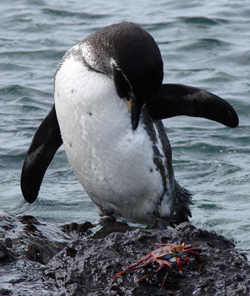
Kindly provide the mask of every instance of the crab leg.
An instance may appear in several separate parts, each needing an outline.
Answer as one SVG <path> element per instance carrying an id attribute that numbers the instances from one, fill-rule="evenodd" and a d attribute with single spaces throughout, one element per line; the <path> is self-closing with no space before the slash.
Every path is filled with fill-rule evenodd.
<path id="1" fill-rule="evenodd" d="M 138 265 L 141 263 L 145 262 L 146 261 L 151 257 L 151 253 L 150 253 L 146 255 L 142 258 L 136 262 L 130 265 L 129 265 L 127 269 L 129 269 Z"/>
<path id="2" fill-rule="evenodd" d="M 198 248 L 196 249 L 185 250 L 185 251 L 187 254 L 188 255 L 192 255 L 194 256 L 199 267 L 200 270 L 202 266 L 202 264 L 199 254 L 196 252 L 201 252 L 201 249 Z"/>
<path id="3" fill-rule="evenodd" d="M 185 246 L 185 247 L 183 251 L 185 252 L 186 251 L 191 251 L 199 253 L 203 252 L 202 251 L 200 248 L 193 248 L 192 245 L 189 245 Z"/>
<path id="4" fill-rule="evenodd" d="M 168 262 L 164 261 L 165 262 L 165 266 L 169 267 L 168 268 L 168 270 L 166 274 L 162 283 L 162 288 L 165 284 L 166 280 L 170 273 L 172 268 L 172 264 Z"/>
<path id="5" fill-rule="evenodd" d="M 142 259 L 135 263 L 130 265 L 128 268 L 123 271 L 116 274 L 113 278 L 114 281 L 117 277 L 118 276 L 128 272 L 136 270 L 141 268 L 150 264 L 153 264 L 156 260 L 156 258 L 154 257 L 152 257 L 147 260 L 146 261 L 144 260 Z M 145 258 L 146 256 L 146 259 L 148 258 L 150 254 L 149 254 L 144 257 Z M 146 262 L 142 263 L 144 261 Z M 143 264 L 140 264 L 141 263 Z"/>
<path id="6" fill-rule="evenodd" d="M 156 260 L 155 263 L 157 263 L 159 266 L 152 272 L 146 275 L 145 275 L 138 280 L 138 282 L 156 273 L 162 269 L 163 267 L 167 267 L 168 271 L 165 277 L 164 278 L 164 282 L 163 280 L 162 286 L 164 286 L 165 282 L 165 281 L 170 272 L 172 268 L 172 264 L 166 261 L 162 260 Z"/>

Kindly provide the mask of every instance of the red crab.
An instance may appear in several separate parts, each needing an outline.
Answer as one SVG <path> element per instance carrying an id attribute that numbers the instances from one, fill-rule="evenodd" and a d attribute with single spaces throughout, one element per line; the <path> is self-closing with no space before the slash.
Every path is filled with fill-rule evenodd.
<path id="1" fill-rule="evenodd" d="M 114 281 L 118 276 L 128 272 L 136 270 L 151 264 L 155 264 L 157 268 L 152 272 L 140 278 L 138 282 L 146 278 L 155 273 L 156 273 L 164 267 L 166 267 L 168 270 L 164 279 L 161 286 L 164 286 L 166 280 L 171 271 L 173 262 L 176 262 L 178 267 L 179 273 L 182 273 L 182 266 L 186 264 L 189 260 L 189 256 L 194 256 L 200 269 L 202 265 L 199 254 L 202 250 L 199 248 L 193 248 L 192 244 L 185 245 L 185 243 L 179 245 L 176 243 L 169 243 L 165 244 L 157 243 L 151 247 L 158 246 L 162 246 L 154 250 L 135 263 L 131 264 L 128 268 L 123 271 L 116 274 L 113 278 Z"/>

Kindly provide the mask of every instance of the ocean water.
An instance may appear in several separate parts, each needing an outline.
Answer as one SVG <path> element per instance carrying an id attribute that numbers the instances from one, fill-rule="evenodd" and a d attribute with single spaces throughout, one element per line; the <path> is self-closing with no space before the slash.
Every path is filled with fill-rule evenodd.
<path id="1" fill-rule="evenodd" d="M 62 222 L 85 220 L 95 222 L 99 219 L 96 209 L 76 179 L 68 163 L 63 147 L 59 149 L 45 176 L 38 199 L 34 204 L 28 204 L 23 198 L 19 186 L 21 169 L 25 155 L 35 131 L 53 104 L 53 76 L 63 54 L 74 44 L 104 26 L 125 20 L 138 23 L 154 37 L 160 48 L 164 62 L 165 82 L 185 84 L 203 88 L 220 96 L 232 104 L 239 115 L 240 125 L 235 129 L 230 129 L 220 124 L 199 118 L 181 117 L 164 120 L 164 124 L 173 149 L 173 161 L 176 180 L 194 194 L 191 221 L 197 227 L 221 234 L 234 240 L 238 248 L 249 254 L 250 250 L 250 82 L 250 13 L 249 2 L 244 0 L 178 1 L 149 0 L 139 1 L 130 0 L 110 1 L 93 0 L 79 1 L 12 0 L 0 2 L 0 182 L 1 186 L 0 197 L 1 210 L 14 215 L 32 215 L 45 221 Z"/>

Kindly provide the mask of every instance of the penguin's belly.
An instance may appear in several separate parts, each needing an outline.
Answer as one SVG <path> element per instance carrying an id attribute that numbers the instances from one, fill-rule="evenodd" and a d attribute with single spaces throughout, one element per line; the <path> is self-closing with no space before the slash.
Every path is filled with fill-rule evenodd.
<path id="1" fill-rule="evenodd" d="M 95 97 L 89 97 L 85 85 L 78 85 L 74 87 L 67 87 L 67 81 L 63 82 L 58 72 L 55 84 L 55 94 L 56 110 L 65 149 L 67 156 L 77 178 L 97 207 L 101 215 L 111 215 L 123 217 L 133 222 L 151 225 L 154 224 L 157 215 L 164 219 L 170 215 L 170 208 L 169 193 L 164 192 L 162 176 L 155 163 L 152 141 L 141 121 L 136 130 L 132 130 L 130 114 L 126 101 L 118 97 L 112 80 L 107 76 L 93 72 L 93 82 L 97 76 L 102 78 L 98 80 L 98 86 L 89 84 L 90 88 L 96 88 Z M 159 209 L 161 203 L 164 198 L 164 208 Z M 164 159 L 164 153 L 161 154 Z"/>

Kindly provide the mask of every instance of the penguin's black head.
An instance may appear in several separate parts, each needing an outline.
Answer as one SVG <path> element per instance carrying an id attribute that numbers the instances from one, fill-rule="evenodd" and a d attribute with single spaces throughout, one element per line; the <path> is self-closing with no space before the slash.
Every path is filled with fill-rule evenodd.
<path id="1" fill-rule="evenodd" d="M 142 105 L 155 97 L 161 86 L 163 78 L 163 63 L 159 48 L 151 35 L 136 24 L 127 22 L 122 22 L 104 28 L 95 33 L 90 40 L 98 50 L 96 53 L 96 58 L 105 52 L 109 63 L 102 61 L 103 68 L 106 73 L 113 76 L 118 96 L 126 99 L 131 102 L 131 120 L 134 131 L 138 125 Z M 111 73 L 108 73 L 108 68 L 111 67 Z"/>

